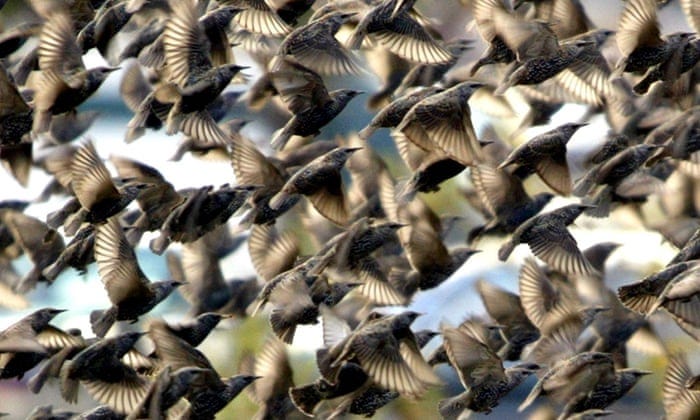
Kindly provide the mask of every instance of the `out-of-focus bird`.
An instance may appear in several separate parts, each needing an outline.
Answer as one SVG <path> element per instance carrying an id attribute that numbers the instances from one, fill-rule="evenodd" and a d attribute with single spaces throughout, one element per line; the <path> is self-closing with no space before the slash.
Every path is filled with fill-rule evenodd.
<path id="1" fill-rule="evenodd" d="M 33 265 L 17 284 L 13 285 L 15 290 L 20 293 L 26 293 L 36 287 L 38 282 L 46 282 L 50 285 L 54 280 L 43 275 L 43 270 L 51 265 L 58 258 L 65 248 L 62 236 L 56 231 L 37 219 L 17 211 L 2 209 L 0 213 L 0 220 L 5 225 L 15 242 L 29 258 Z"/>
<path id="2" fill-rule="evenodd" d="M 480 202 L 488 213 L 487 223 L 473 229 L 469 232 L 467 242 L 471 244 L 481 236 L 493 233 L 511 233 L 524 222 L 538 213 L 550 202 L 554 195 L 547 192 L 539 193 L 532 197 L 527 194 L 520 179 L 505 169 L 499 169 L 487 164 L 480 164 L 470 168 L 471 179 Z"/>

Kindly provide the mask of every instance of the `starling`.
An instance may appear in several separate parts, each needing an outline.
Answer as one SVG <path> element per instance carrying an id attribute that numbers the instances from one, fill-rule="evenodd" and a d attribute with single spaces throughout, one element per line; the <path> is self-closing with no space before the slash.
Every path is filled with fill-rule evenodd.
<path id="1" fill-rule="evenodd" d="M 287 36 L 280 46 L 277 55 L 282 57 L 291 56 L 299 63 L 309 69 L 322 75 L 330 75 L 357 74 L 361 71 L 349 52 L 336 40 L 335 35 L 343 24 L 356 14 L 348 13 L 333 12 L 319 17 L 296 29 Z"/>
<path id="2" fill-rule="evenodd" d="M 349 217 L 340 171 L 352 154 L 361 148 L 342 147 L 334 149 L 320 156 L 298 170 L 288 179 L 279 192 L 270 199 L 268 205 L 273 211 L 288 201 L 290 195 L 299 194 L 307 196 L 316 210 L 329 220 L 339 225 L 346 225 Z"/>
<path id="3" fill-rule="evenodd" d="M 412 91 L 396 99 L 376 113 L 368 125 L 357 133 L 362 140 L 368 140 L 376 130 L 383 127 L 395 127 L 399 125 L 406 114 L 413 106 L 422 100 L 434 94 L 442 91 L 442 89 L 434 87 L 427 87 Z"/>
<path id="4" fill-rule="evenodd" d="M 662 146 L 648 144 L 639 144 L 641 145 L 632 146 L 622 150 L 590 169 L 582 178 L 578 180 L 574 186 L 573 193 L 580 197 L 584 196 L 590 192 L 596 185 L 601 185 L 618 186 L 620 182 L 633 173 L 642 166 L 655 150 Z"/>
<path id="5" fill-rule="evenodd" d="M 698 375 L 693 375 L 684 354 L 674 354 L 670 359 L 664 376 L 663 387 L 663 404 L 666 418 L 670 420 L 679 420 L 683 419 L 694 418 L 700 415 L 700 388 L 698 384 Z"/>
<path id="6" fill-rule="evenodd" d="M 292 57 L 282 56 L 277 62 L 276 66 L 272 71 L 272 79 L 274 85 L 293 116 L 270 142 L 273 149 L 282 150 L 293 135 L 304 136 L 315 136 L 320 133 L 320 129 L 336 117 L 346 106 L 350 100 L 362 92 L 350 89 L 342 89 L 329 92 L 319 74 L 305 67 Z"/>
<path id="7" fill-rule="evenodd" d="M 66 401 L 73 403 L 77 402 L 79 383 L 83 383 L 91 396 L 100 402 L 108 405 L 116 411 L 124 414 L 132 412 L 148 392 L 149 382 L 146 378 L 140 375 L 132 368 L 124 364 L 121 359 L 134 345 L 144 333 L 140 332 L 129 332 L 112 338 L 102 339 L 78 353 L 72 360 L 66 362 L 61 370 L 61 394 Z"/>
<path id="8" fill-rule="evenodd" d="M 486 164 L 480 164 L 470 168 L 471 179 L 479 199 L 488 213 L 487 224 L 472 229 L 469 233 L 467 242 L 471 244 L 475 240 L 483 235 L 494 233 L 511 233 L 528 219 L 536 215 L 550 202 L 554 195 L 546 192 L 530 197 L 525 191 L 521 181 L 514 175 L 503 169 L 499 169 Z"/>
<path id="9" fill-rule="evenodd" d="M 58 258 L 65 248 L 62 236 L 39 220 L 17 211 L 3 209 L 0 213 L 0 219 L 8 229 L 14 240 L 27 255 L 34 265 L 14 287 L 16 291 L 23 294 L 35 288 L 38 282 L 43 281 L 51 284 L 53 280 L 43 275 L 43 270 L 52 264 Z"/>
<path id="10" fill-rule="evenodd" d="M 695 307 L 695 302 L 698 296 L 700 282 L 698 280 L 699 273 L 696 261 L 689 261 L 671 265 L 661 271 L 650 276 L 635 284 L 624 286 L 617 290 L 622 303 L 631 309 L 649 316 L 655 312 L 657 308 L 663 307 L 679 325 L 682 329 L 695 338 L 700 337 L 700 315 Z"/>
<path id="11" fill-rule="evenodd" d="M 165 418 L 166 412 L 178 402 L 187 393 L 189 388 L 192 383 L 198 380 L 198 376 L 207 372 L 206 369 L 191 367 L 182 368 L 172 373 L 170 366 L 165 366 L 155 379 L 149 388 L 146 394 L 139 404 L 129 415 L 126 419 L 136 419 L 141 418 L 160 419 Z"/>
<path id="12" fill-rule="evenodd" d="M 94 256 L 95 229 L 93 225 L 87 225 L 79 231 L 71 240 L 53 263 L 42 270 L 42 275 L 50 281 L 54 281 L 66 267 L 73 267 L 81 274 L 87 274 L 87 266 L 95 261 Z"/>
<path id="13" fill-rule="evenodd" d="M 33 111 L 26 102 L 18 90 L 16 85 L 12 81 L 3 66 L 0 66 L 0 94 L 3 98 L 2 104 L 0 104 L 0 149 L 4 146 L 17 144 L 23 141 L 24 136 L 31 130 L 33 118 Z"/>
<path id="14" fill-rule="evenodd" d="M 534 137 L 511 152 L 507 158 L 497 168 L 502 169 L 514 165 L 512 173 L 522 179 L 536 172 L 547 185 L 558 193 L 567 196 L 571 191 L 570 171 L 566 159 L 566 145 L 577 130 L 588 124 L 568 123 Z"/>
<path id="15" fill-rule="evenodd" d="M 188 322 L 175 325 L 171 324 L 165 324 L 164 321 L 152 321 L 158 323 L 164 323 L 158 328 L 163 328 L 185 341 L 193 347 L 199 346 L 207 337 L 225 316 L 217 313 L 207 312 L 199 315 L 194 319 Z"/>
<path id="16" fill-rule="evenodd" d="M 380 191 L 382 205 L 389 218 L 408 225 L 398 231 L 397 235 L 412 269 L 408 272 L 392 271 L 400 276 L 392 281 L 391 273 L 389 279 L 396 289 L 401 291 L 408 299 L 418 290 L 428 290 L 439 286 L 460 268 L 468 258 L 480 251 L 461 247 L 449 251 L 442 240 L 441 224 L 438 218 L 427 206 L 419 200 L 414 200 L 406 206 L 399 206 L 394 198 L 393 187 L 381 185 L 386 191 Z M 431 218 L 438 219 L 437 223 L 431 223 Z"/>
<path id="17" fill-rule="evenodd" d="M 243 227 L 253 224 L 273 224 L 276 218 L 293 207 L 301 197 L 292 196 L 288 202 L 274 210 L 268 205 L 270 198 L 280 190 L 286 181 L 288 175 L 285 169 L 276 164 L 272 159 L 268 158 L 261 153 L 252 141 L 243 138 L 232 151 L 232 166 L 237 182 L 245 184 L 261 186 L 251 196 L 251 209 L 240 223 Z"/>
<path id="18" fill-rule="evenodd" d="M 97 228 L 95 243 L 95 256 L 98 266 L 98 271 L 113 306 L 106 310 L 93 311 L 90 316 L 93 332 L 100 337 L 104 337 L 115 321 L 127 320 L 134 322 L 142 315 L 148 312 L 170 294 L 181 283 L 171 280 L 152 283 L 147 279 L 138 264 L 134 250 L 127 241 L 117 218 L 113 217 Z"/>
<path id="19" fill-rule="evenodd" d="M 481 82 L 465 81 L 451 88 L 427 97 L 419 102 L 410 109 L 396 129 L 401 132 L 412 142 L 426 151 L 439 150 L 463 165 L 470 165 L 481 160 L 481 146 L 478 141 L 471 120 L 471 112 L 467 101 L 477 89 L 483 86 Z"/>
<path id="20" fill-rule="evenodd" d="M 359 49 L 364 39 L 369 36 L 393 53 L 407 60 L 420 63 L 444 63 L 449 61 L 453 56 L 444 48 L 411 16 L 410 12 L 415 2 L 414 0 L 383 0 L 365 14 L 348 41 L 350 49 Z"/>
<path id="21" fill-rule="evenodd" d="M 70 219 L 66 220 L 64 228 L 66 234 L 71 235 L 75 234 L 83 221 L 95 224 L 102 223 L 125 208 L 132 201 L 145 189 L 151 185 L 139 182 L 131 182 L 118 189 L 115 185 L 106 167 L 97 153 L 92 141 L 87 141 L 75 153 L 71 166 L 70 185 L 75 196 L 81 204 L 81 209 Z"/>
<path id="22" fill-rule="evenodd" d="M 573 397 L 580 398 L 593 390 L 599 382 L 614 380 L 614 371 L 613 362 L 610 356 L 604 353 L 594 352 L 582 352 L 550 368 L 539 380 L 523 403 L 518 408 L 519 413 L 529 406 L 540 395 L 550 395 L 559 401 L 566 401 Z"/>
<path id="23" fill-rule="evenodd" d="M 377 220 L 365 217 L 354 222 L 343 232 L 330 239 L 318 254 L 321 259 L 317 266 L 325 268 L 330 262 L 337 272 L 342 273 L 350 272 L 359 278 L 364 284 L 358 288 L 359 292 L 377 304 L 390 305 L 404 304 L 405 299 L 389 282 L 379 264 L 371 255 L 375 251 L 381 247 L 395 235 L 396 230 L 404 226 L 403 224 L 394 222 L 381 222 Z"/>
<path id="24" fill-rule="evenodd" d="M 32 130 L 37 133 L 43 133 L 49 129 L 51 116 L 59 114 L 72 110 L 89 98 L 100 86 L 111 72 L 117 69 L 110 67 L 99 67 L 86 70 L 82 60 L 82 52 L 77 43 L 72 19 L 65 12 L 53 13 L 44 24 L 40 36 L 38 59 L 39 67 L 41 71 L 35 90 L 35 112 Z"/>
<path id="25" fill-rule="evenodd" d="M 511 239 L 500 248 L 498 254 L 500 260 L 504 262 L 519 243 L 527 243 L 534 254 L 558 271 L 570 274 L 591 274 L 596 271 L 585 258 L 577 246 L 576 241 L 566 228 L 590 205 L 573 204 L 530 218 L 515 230 Z"/>
<path id="26" fill-rule="evenodd" d="M 470 76 L 474 76 L 481 67 L 485 65 L 501 63 L 507 64 L 515 61 L 516 57 L 515 53 L 506 43 L 502 35 L 496 29 L 495 20 L 497 15 L 504 13 L 508 13 L 502 0 L 475 0 L 472 4 L 474 19 L 478 31 L 484 41 L 489 45 L 485 52 L 470 69 Z"/>
<path id="27" fill-rule="evenodd" d="M 414 334 L 409 328 L 411 324 L 419 314 L 409 311 L 403 313 L 372 321 L 357 329 L 347 338 L 330 349 L 331 368 L 337 369 L 346 361 L 356 359 L 359 364 L 376 383 L 383 387 L 403 394 L 418 396 L 424 392 L 427 385 L 440 383 L 438 379 L 430 366 L 425 362 L 416 343 Z M 403 350 L 399 354 L 400 346 Z"/>
<path id="28" fill-rule="evenodd" d="M 178 259 L 172 252 L 167 254 L 168 266 L 174 279 L 180 281 L 184 284 L 178 289 L 183 297 L 191 306 L 189 311 L 191 315 L 196 316 L 209 312 L 216 312 L 223 313 L 225 307 L 237 300 L 240 285 L 238 281 L 226 281 L 221 270 L 219 257 L 215 252 L 215 240 L 219 237 L 213 232 L 195 241 L 184 244 L 182 248 L 182 258 Z M 224 225 L 218 229 L 225 229 Z M 181 270 L 181 279 L 180 274 L 176 275 Z"/>
<path id="29" fill-rule="evenodd" d="M 25 373 L 33 368 L 47 356 L 51 350 L 57 350 L 61 347 L 70 345 L 72 340 L 70 335 L 57 328 L 50 325 L 50 321 L 57 315 L 65 311 L 52 308 L 43 308 L 29 314 L 0 332 L 0 379 L 6 379 L 16 377 L 21 380 Z"/>
<path id="30" fill-rule="evenodd" d="M 327 308 L 322 307 L 324 348 L 317 350 L 317 363 L 322 377 L 310 384 L 290 389 L 289 394 L 296 407 L 308 416 L 315 414 L 321 417 L 334 418 L 345 413 L 370 416 L 378 409 L 399 397 L 399 393 L 383 388 L 374 382 L 355 360 L 347 361 L 335 372 L 330 366 L 332 361 L 328 356 L 330 348 L 342 342 L 352 333 L 348 324 Z M 434 336 L 435 332 L 423 330 L 415 333 L 416 343 L 420 349 Z M 359 327 L 382 317 L 378 313 L 372 313 Z M 320 406 L 324 400 L 329 402 L 328 407 Z"/>
<path id="31" fill-rule="evenodd" d="M 150 249 L 158 255 L 162 254 L 172 241 L 184 243 L 193 242 L 225 223 L 236 211 L 242 207 L 257 187 L 245 185 L 235 186 L 224 184 L 218 190 L 214 191 L 212 186 L 205 186 L 190 193 L 186 200 L 172 211 L 164 221 L 160 229 L 161 233 L 159 237 L 154 239 L 150 243 Z"/>
<path id="32" fill-rule="evenodd" d="M 498 350 L 498 355 L 505 360 L 520 360 L 522 351 L 525 346 L 537 340 L 540 336 L 539 330 L 529 319 L 524 310 L 520 297 L 480 279 L 477 283 L 477 289 L 488 314 L 501 326 L 501 331 L 506 341 L 505 346 Z"/>
<path id="33" fill-rule="evenodd" d="M 182 414 L 182 418 L 189 419 L 197 418 L 206 419 L 211 419 L 245 388 L 259 377 L 248 375 L 239 375 L 224 379 L 218 375 L 207 358 L 199 351 L 158 324 L 152 324 L 148 334 L 155 344 L 156 354 L 161 361 L 175 370 L 188 367 L 196 367 L 202 369 L 197 381 L 191 383 L 185 396 L 190 404 L 186 412 Z"/>
<path id="34" fill-rule="evenodd" d="M 645 193 L 649 194 L 660 189 L 661 181 L 649 175 L 645 176 L 639 169 L 660 146 L 646 144 L 642 144 L 627 148 L 603 163 L 590 169 L 574 186 L 573 193 L 579 196 L 585 196 L 594 188 L 599 185 L 605 187 L 591 200 L 597 206 L 587 211 L 590 216 L 605 217 L 609 212 L 613 195 L 626 196 L 636 196 Z"/>
<path id="35" fill-rule="evenodd" d="M 444 419 L 458 419 L 465 410 L 479 412 L 487 414 L 498 404 L 499 400 L 517 386 L 530 375 L 539 369 L 538 365 L 527 364 L 504 369 L 502 360 L 483 342 L 484 338 L 479 336 L 477 331 L 466 333 L 461 329 L 443 327 L 442 332 L 445 342 L 445 347 L 451 364 L 457 371 L 461 383 L 467 391 L 438 403 L 438 410 Z"/>
<path id="36" fill-rule="evenodd" d="M 129 243 L 137 244 L 144 232 L 157 230 L 161 227 L 168 216 L 176 207 L 184 202 L 185 198 L 175 190 L 173 186 L 154 168 L 137 161 L 121 157 L 111 156 L 110 160 L 117 170 L 119 176 L 123 179 L 129 179 L 149 185 L 147 188 L 141 191 L 136 200 L 141 210 L 140 216 L 131 225 L 126 234 Z"/>
<path id="37" fill-rule="evenodd" d="M 290 390 L 294 388 L 293 373 L 287 352 L 283 343 L 274 337 L 269 337 L 258 354 L 254 356 L 250 354 L 245 355 L 242 360 L 241 372 L 259 378 L 246 389 L 250 397 L 259 407 L 256 418 L 265 419 L 293 417 L 295 410 L 289 395 Z"/>
<path id="38" fill-rule="evenodd" d="M 634 93 L 641 94 L 645 94 L 654 82 L 661 81 L 665 84 L 672 84 L 680 78 L 685 73 L 693 69 L 700 60 L 700 41 L 694 38 L 695 34 L 691 33 L 681 33 L 679 34 L 673 34 L 668 37 L 668 41 L 674 43 L 674 49 L 668 58 L 660 63 L 653 66 L 647 71 L 643 79 L 633 86 Z"/>
<path id="39" fill-rule="evenodd" d="M 526 258 L 519 273 L 519 285 L 520 297 L 525 314 L 543 334 L 550 334 L 566 316 L 577 311 L 580 300 L 572 286 L 565 282 L 556 282 L 550 278 L 533 258 Z"/>
<path id="40" fill-rule="evenodd" d="M 614 75 L 618 76 L 625 72 L 642 72 L 649 67 L 666 61 L 677 47 L 682 38 L 681 34 L 674 34 L 665 40 L 661 38 L 655 0 L 631 0 L 626 3 L 618 21 L 619 25 L 616 35 L 618 47 L 622 56 L 616 65 Z"/>
<path id="41" fill-rule="evenodd" d="M 574 60 L 591 46 L 591 41 L 587 39 L 576 39 L 560 42 L 548 23 L 541 21 L 532 21 L 524 20 L 506 11 L 501 7 L 494 7 L 492 12 L 493 25 L 490 29 L 499 35 L 508 48 L 516 53 L 516 63 L 508 72 L 505 79 L 498 87 L 494 93 L 499 96 L 512 86 L 538 84 L 554 76 L 572 64 Z"/>
<path id="42" fill-rule="evenodd" d="M 410 179 L 404 182 L 402 187 L 396 192 L 397 200 L 403 204 L 410 202 L 415 196 L 417 192 L 429 193 L 439 191 L 441 183 L 458 175 L 466 168 L 464 164 L 449 156 L 443 151 L 437 148 L 427 151 L 417 145 L 401 132 L 395 131 L 391 133 L 401 157 L 409 168 L 414 172 Z"/>
<path id="43" fill-rule="evenodd" d="M 163 40 L 169 84 L 162 86 L 160 91 L 156 91 L 156 96 L 167 98 L 166 102 L 174 103 L 167 117 L 167 132 L 172 135 L 184 125 L 190 125 L 194 127 L 183 131 L 202 133 L 212 129 L 213 120 L 205 109 L 228 85 L 237 72 L 244 68 L 234 64 L 223 63 L 215 68 L 213 52 L 209 47 L 213 45 L 211 38 L 207 36 L 205 23 L 199 21 L 195 4 L 189 0 L 171 4 L 172 14 L 165 27 L 163 34 Z M 224 26 L 240 9 L 231 7 L 223 7 L 227 18 L 216 24 Z M 224 46 L 228 51 L 228 44 Z"/>

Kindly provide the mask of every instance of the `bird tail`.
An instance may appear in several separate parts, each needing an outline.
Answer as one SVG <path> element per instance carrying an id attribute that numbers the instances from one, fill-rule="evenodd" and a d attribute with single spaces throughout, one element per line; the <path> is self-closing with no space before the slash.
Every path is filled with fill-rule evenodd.
<path id="1" fill-rule="evenodd" d="M 321 401 L 323 399 L 317 384 L 314 383 L 304 386 L 292 388 L 289 389 L 289 396 L 293 403 L 300 411 L 306 415 L 313 417 L 314 410 Z"/>
<path id="2" fill-rule="evenodd" d="M 471 245 L 481 237 L 485 231 L 485 225 L 481 225 L 474 228 L 469 231 L 467 238 L 467 245 Z"/>
<path id="3" fill-rule="evenodd" d="M 499 260 L 504 261 L 506 261 L 514 249 L 516 244 L 511 240 L 502 245 L 499 250 L 498 252 L 498 256 Z"/>
<path id="4" fill-rule="evenodd" d="M 64 223 L 68 216 L 68 213 L 61 209 L 49 213 L 47 216 L 47 225 L 52 228 L 56 229 Z"/>
<path id="5" fill-rule="evenodd" d="M 284 201 L 288 199 L 289 195 L 289 194 L 283 191 L 280 191 L 277 193 L 269 200 L 268 205 L 272 210 L 276 210 L 280 208 L 284 202 Z"/>
<path id="6" fill-rule="evenodd" d="M 532 389 L 526 398 L 520 405 L 517 411 L 520 412 L 524 411 L 528 407 L 529 407 L 540 394 L 543 388 L 543 379 L 540 379 Z"/>
<path id="7" fill-rule="evenodd" d="M 79 387 L 79 381 L 76 379 L 70 378 L 68 374 L 72 361 L 66 361 L 61 369 L 60 375 L 61 381 L 61 394 L 64 400 L 70 403 L 77 403 Z"/>
<path id="8" fill-rule="evenodd" d="M 287 125 L 286 125 L 277 132 L 271 141 L 271 147 L 276 150 L 282 150 L 286 145 L 289 141 L 291 139 L 292 135 L 291 131 Z"/>
<path id="9" fill-rule="evenodd" d="M 90 319 L 92 330 L 97 337 L 103 338 L 111 327 L 116 321 L 116 309 L 113 307 L 107 310 L 98 310 L 92 311 L 90 315 Z"/>
<path id="10" fill-rule="evenodd" d="M 78 212 L 71 215 L 66 218 L 64 226 L 64 231 L 67 236 L 74 236 L 77 232 L 84 221 L 86 216 L 86 210 L 81 208 Z"/>
<path id="11" fill-rule="evenodd" d="M 14 290 L 15 292 L 21 294 L 25 294 L 34 289 L 41 277 L 41 273 L 38 267 L 35 266 L 15 285 Z"/>
<path id="12" fill-rule="evenodd" d="M 595 176 L 594 174 L 598 171 L 592 170 L 587 173 L 575 183 L 571 193 L 578 197 L 582 197 L 588 194 L 588 193 L 593 187 L 595 183 Z"/>
<path id="13" fill-rule="evenodd" d="M 362 129 L 358 132 L 358 135 L 361 140 L 368 140 L 376 130 L 377 129 L 370 125 L 368 125 Z"/>
<path id="14" fill-rule="evenodd" d="M 358 27 L 353 33 L 347 42 L 347 47 L 352 50 L 356 50 L 361 48 L 363 41 L 365 37 L 365 31 Z"/>
<path id="15" fill-rule="evenodd" d="M 33 124 L 32 131 L 37 134 L 44 133 L 49 131 L 52 115 L 50 111 L 35 111 L 33 118 Z"/>
<path id="16" fill-rule="evenodd" d="M 166 135 L 173 135 L 177 133 L 180 129 L 182 122 L 184 119 L 184 115 L 181 111 L 181 101 L 179 98 L 173 105 L 168 115 L 166 123 Z"/>
<path id="17" fill-rule="evenodd" d="M 438 402 L 438 410 L 443 420 L 455 420 L 459 419 L 464 418 L 463 414 L 466 409 L 463 399 L 464 399 L 464 394 L 460 394 L 453 397 L 446 399 L 444 399 Z"/>
<path id="18" fill-rule="evenodd" d="M 50 265 L 43 270 L 42 273 L 45 278 L 51 282 L 57 278 L 66 267 L 66 263 L 65 258 L 61 255 Z"/>
<path id="19" fill-rule="evenodd" d="M 37 394 L 40 392 L 47 380 L 51 377 L 60 377 L 61 369 L 67 358 L 72 352 L 72 348 L 66 347 L 48 359 L 46 361 L 38 372 L 29 379 L 27 383 L 28 388 L 32 393 Z"/>
<path id="20" fill-rule="evenodd" d="M 139 242 L 144 232 L 141 228 L 135 226 L 131 226 L 126 229 L 125 235 L 128 242 L 130 245 L 135 246 Z"/>
<path id="21" fill-rule="evenodd" d="M 161 232 L 160 236 L 151 240 L 149 245 L 151 250 L 158 255 L 162 255 L 163 253 L 169 245 L 170 241 L 167 235 Z"/>
<path id="22" fill-rule="evenodd" d="M 593 205 L 593 207 L 588 208 L 583 212 L 589 216 L 599 218 L 607 217 L 611 210 L 613 195 L 613 189 L 611 186 L 607 186 L 596 194 L 590 202 L 584 203 Z"/>

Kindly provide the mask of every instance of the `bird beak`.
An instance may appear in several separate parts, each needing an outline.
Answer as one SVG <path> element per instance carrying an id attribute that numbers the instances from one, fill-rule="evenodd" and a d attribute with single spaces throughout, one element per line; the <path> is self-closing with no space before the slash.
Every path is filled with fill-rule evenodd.
<path id="1" fill-rule="evenodd" d="M 107 70 L 106 71 L 111 73 L 112 72 L 122 69 L 121 68 L 120 66 L 116 66 L 118 67 L 113 67 L 107 68 Z"/>

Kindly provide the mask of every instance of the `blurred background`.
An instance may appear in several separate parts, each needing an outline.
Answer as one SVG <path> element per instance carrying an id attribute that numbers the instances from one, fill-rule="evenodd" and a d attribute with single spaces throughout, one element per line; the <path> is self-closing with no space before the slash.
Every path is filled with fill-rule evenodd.
<path id="1" fill-rule="evenodd" d="M 157 168 L 176 188 L 236 183 L 229 161 L 224 160 L 201 160 L 187 153 L 179 163 L 169 160 L 178 147 L 180 137 L 152 131 L 128 146 L 123 140 L 127 122 L 133 116 L 119 97 L 118 87 L 121 74 L 114 72 L 97 93 L 81 106 L 80 110 L 96 110 L 101 114 L 88 132 L 103 159 L 113 155 L 130 157 Z M 483 251 L 470 258 L 460 270 L 437 289 L 418 293 L 410 308 L 426 314 L 414 322 L 414 329 L 438 329 L 441 323 L 458 324 L 467 316 L 485 314 L 473 285 L 476 280 L 484 279 L 517 293 L 517 274 L 522 259 L 529 254 L 527 247 L 520 246 L 506 264 L 496 261 L 496 250 L 504 238 L 482 240 L 477 247 Z M 644 230 L 635 214 L 618 211 L 604 221 L 582 216 L 571 230 L 582 248 L 604 241 L 613 241 L 623 244 L 608 260 L 606 281 L 610 288 L 633 282 L 662 267 L 675 254 L 675 249 L 663 241 L 659 234 Z M 13 310 L 0 307 L 0 330 L 32 311 L 45 306 L 69 309 L 52 321 L 56 326 L 90 332 L 88 317 L 91 310 L 110 306 L 105 291 L 93 265 L 83 277 L 70 268 L 49 288 L 44 283 L 27 295 L 26 307 Z M 266 315 L 223 322 L 201 347 L 223 377 L 236 374 L 242 352 L 258 350 L 270 332 Z M 657 418 L 661 416 L 660 391 L 665 358 L 632 349 L 629 366 L 654 370 L 655 374 L 640 381 L 630 394 L 609 408 L 616 412 L 611 418 Z M 9 418 L 23 418 L 37 405 L 48 404 L 78 412 L 96 404 L 84 391 L 75 407 L 61 401 L 57 383 L 49 383 L 39 395 L 31 394 L 26 387 L 24 381 L 0 380 L 0 412 L 10 413 Z M 468 64 L 480 55 L 484 47 L 477 33 L 469 26 L 470 14 L 467 8 L 455 0 L 419 1 L 415 7 L 438 23 L 437 27 L 446 39 L 463 38 L 475 40 L 474 49 L 466 53 L 459 63 Z M 461 189 L 469 187 L 468 176 L 464 173 L 444 184 L 439 192 L 421 196 L 440 214 L 450 214 L 463 217 L 448 237 L 448 245 L 463 245 L 467 232 L 482 221 L 462 197 Z M 438 371 L 447 384 L 445 390 L 433 389 L 420 401 L 397 400 L 378 412 L 377 418 L 435 418 L 437 401 L 444 395 L 462 391 L 453 370 L 441 366 Z M 241 132 L 267 151 L 271 132 L 283 125 L 288 115 L 278 103 L 271 103 L 259 112 L 250 112 L 242 103 L 233 107 L 230 116 L 251 121 Z M 301 326 L 289 351 L 296 385 L 308 383 L 318 378 L 313 351 L 322 344 L 320 328 Z M 329 125 L 322 130 L 321 139 L 332 139 L 363 128 L 373 115 L 366 107 L 366 95 L 355 100 Z M 602 142 L 607 131 L 605 119 L 595 116 L 590 125 L 577 132 L 569 145 L 569 159 L 574 171 L 578 170 L 583 156 Z M 20 186 L 7 172 L 0 171 L 0 199 L 34 200 L 51 179 L 41 171 L 32 171 L 27 187 Z M 516 112 L 511 118 L 494 119 L 481 110 L 478 100 L 472 103 L 474 125 L 480 132 L 489 122 L 499 134 L 511 132 L 524 116 L 527 106 L 510 96 Z M 581 0 L 589 16 L 599 27 L 614 29 L 623 4 L 621 0 Z M 697 345 L 689 339 L 663 314 L 652 317 L 656 328 L 671 348 L 683 348 L 696 358 L 691 363 L 698 368 Z M 169 278 L 164 258 L 151 253 L 146 244 L 155 236 L 146 233 L 137 252 L 138 262 L 151 280 Z M 407 178 L 408 172 L 397 156 L 393 142 L 385 129 L 372 136 L 370 146 L 381 153 L 398 179 Z M 141 328 L 151 317 L 162 317 L 169 321 L 182 320 L 187 310 L 185 302 L 175 293 L 132 328 Z M 225 278 L 245 278 L 255 274 L 244 246 L 221 262 Z M 489 417 L 494 418 L 526 418 L 533 409 L 521 416 L 514 410 L 525 397 L 534 383 L 532 379 L 511 393 Z M 0 27 L 9 28 L 28 20 L 37 19 L 22 0 L 10 0 L 0 13 Z M 348 87 L 375 92 L 380 81 L 369 71 L 361 77 L 341 77 L 326 79 L 329 89 Z M 689 29 L 677 3 L 673 1 L 658 12 L 663 33 Z M 566 106 L 554 117 L 552 125 L 532 128 L 520 135 L 519 142 L 562 123 L 579 120 L 586 111 L 582 106 Z M 248 418 L 258 409 L 244 393 L 219 414 L 219 418 Z M 65 199 L 32 204 L 25 212 L 42 220 L 48 212 L 61 207 Z M 234 49 L 237 61 L 252 68 L 244 71 L 252 84 L 261 70 L 239 49 Z M 94 50 L 85 57 L 87 68 L 102 64 L 102 58 Z M 29 269 L 30 263 L 24 257 L 14 264 L 20 275 Z M 426 355 L 439 344 L 441 338 L 435 338 L 425 349 Z M 234 84 L 228 89 L 246 92 L 246 84 Z M 378 63 L 368 63 L 358 54 L 358 59 L 367 70 Z M 648 214 L 655 215 L 655 202 L 646 204 Z M 548 208 L 560 207 L 565 201 L 557 199 Z M 533 182 L 532 191 L 546 188 Z M 43 150 L 35 149 L 34 156 L 41 156 Z M 169 248 L 177 252 L 177 243 Z M 237 224 L 234 216 L 229 225 Z"/>

